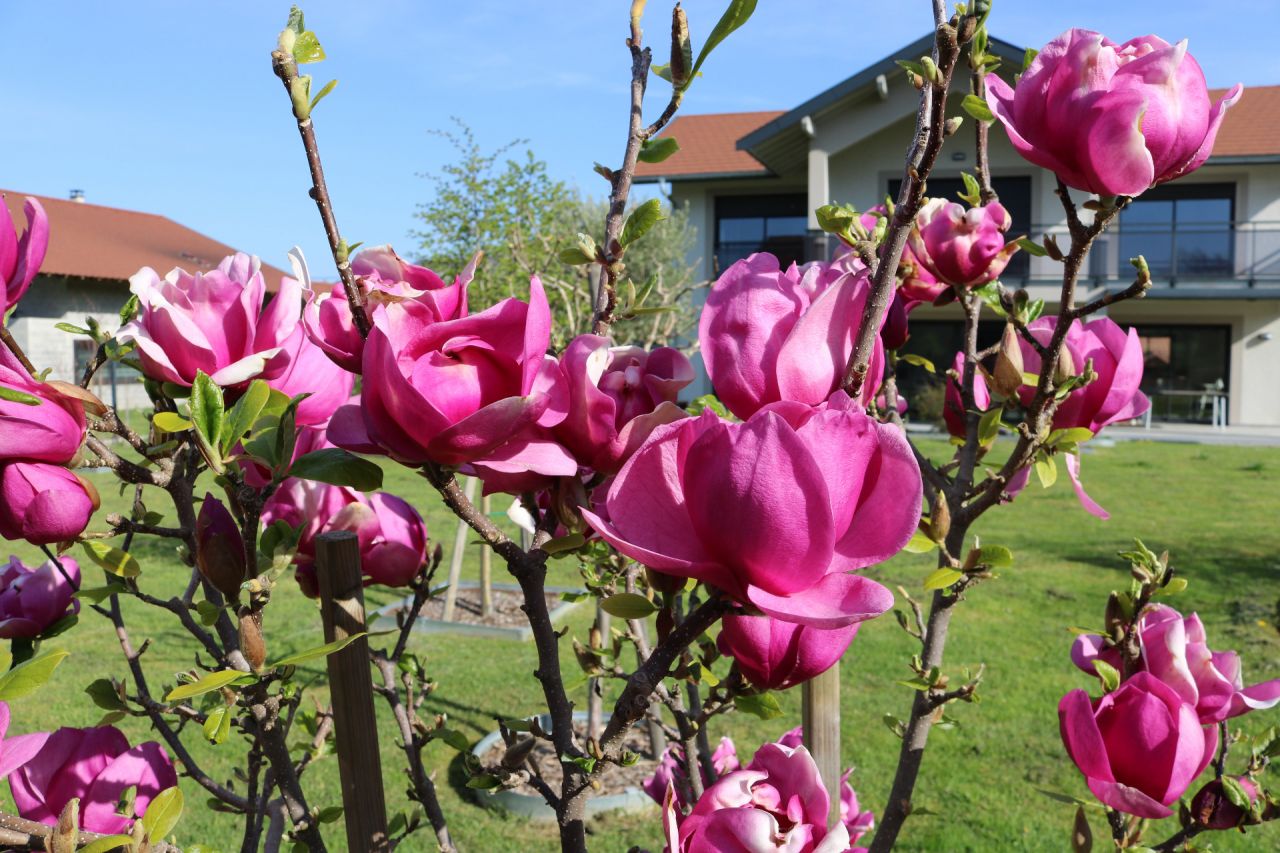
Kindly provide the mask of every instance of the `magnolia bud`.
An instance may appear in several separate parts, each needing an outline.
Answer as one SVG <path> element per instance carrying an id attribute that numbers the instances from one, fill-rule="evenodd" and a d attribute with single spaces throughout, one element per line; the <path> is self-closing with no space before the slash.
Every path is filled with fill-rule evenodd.
<path id="1" fill-rule="evenodd" d="M 576 477 L 560 477 L 556 483 L 556 487 L 551 490 L 554 510 L 561 525 L 570 533 L 584 533 L 587 529 L 585 521 L 580 512 L 580 508 L 589 505 L 584 484 Z"/>
<path id="2" fill-rule="evenodd" d="M 909 339 L 908 318 L 906 303 L 899 290 L 895 295 L 886 313 L 885 320 L 880 332 L 881 339 L 886 349 L 895 350 L 901 347 Z"/>
<path id="3" fill-rule="evenodd" d="M 217 499 L 207 493 L 202 503 L 196 525 L 197 565 L 203 577 L 229 599 L 236 599 L 246 574 L 246 561 L 243 543 L 238 526 L 227 508 Z"/>
<path id="4" fill-rule="evenodd" d="M 676 5 L 673 12 L 671 39 L 670 74 L 673 87 L 678 89 L 684 87 L 688 82 L 693 63 L 692 48 L 686 14 L 680 6 Z"/>
<path id="5" fill-rule="evenodd" d="M 1222 779 L 1214 779 L 1204 785 L 1191 802 L 1191 816 L 1195 823 L 1210 829 L 1223 830 L 1236 828 L 1247 815 L 1246 811 L 1231 801 L 1227 793 Z M 1256 802 L 1258 797 L 1258 789 L 1255 783 L 1246 776 L 1234 777 L 1234 782 L 1244 793 L 1250 802 Z"/>
<path id="6" fill-rule="evenodd" d="M 1012 323 L 1007 322 L 991 376 L 991 388 L 1004 397 L 1010 397 L 1017 393 L 1023 382 L 1023 359 L 1017 331 Z"/>
<path id="7" fill-rule="evenodd" d="M 1053 376 L 1054 385 L 1057 386 L 1062 384 L 1076 375 L 1076 366 L 1069 350 L 1064 344 L 1060 350 L 1056 367 Z"/>
<path id="8" fill-rule="evenodd" d="M 951 515 L 947 500 L 943 495 L 939 494 L 932 508 L 929 535 L 932 540 L 939 543 L 944 542 L 949 532 L 951 524 Z"/>
<path id="9" fill-rule="evenodd" d="M 75 853 L 78 847 L 79 805 L 79 798 L 70 798 L 60 813 L 56 826 L 47 839 L 47 848 L 50 853 Z"/>
<path id="10" fill-rule="evenodd" d="M 686 578 L 680 577 L 659 572 L 646 568 L 645 573 L 648 586 L 656 592 L 663 593 L 674 593 L 682 590 L 687 582 Z"/>
<path id="11" fill-rule="evenodd" d="M 266 648 L 261 626 L 261 614 L 245 608 L 240 611 L 239 618 L 239 637 L 241 650 L 253 671 L 258 672 L 264 667 L 266 656 Z"/>

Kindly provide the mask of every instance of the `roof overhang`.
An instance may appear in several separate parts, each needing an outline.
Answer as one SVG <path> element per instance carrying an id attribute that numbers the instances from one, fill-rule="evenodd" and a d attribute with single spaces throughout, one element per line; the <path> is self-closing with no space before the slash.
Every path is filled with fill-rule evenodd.
<path id="1" fill-rule="evenodd" d="M 719 173 L 703 173 L 683 175 L 661 176 L 654 175 L 646 176 L 636 176 L 632 182 L 636 184 L 686 183 L 694 182 L 773 178 L 777 177 L 773 172 L 765 170 L 752 171 L 727 172 Z"/>

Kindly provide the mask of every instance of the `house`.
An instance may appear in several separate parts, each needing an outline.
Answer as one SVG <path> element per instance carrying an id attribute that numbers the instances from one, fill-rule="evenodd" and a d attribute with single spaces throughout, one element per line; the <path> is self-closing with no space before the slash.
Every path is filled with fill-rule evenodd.
<path id="1" fill-rule="evenodd" d="M 211 270 L 235 249 L 162 216 L 86 203 L 83 194 L 73 190 L 70 200 L 36 196 L 48 215 L 50 236 L 47 252 L 40 271 L 7 323 L 12 335 L 38 368 L 51 368 L 50 378 L 77 382 L 98 348 L 91 338 L 57 329 L 59 322 L 84 327 L 86 317 L 93 317 L 107 331 L 120 326 L 119 312 L 129 297 L 129 277 L 148 265 L 162 275 L 179 266 L 191 272 Z M 125 409 L 148 404 L 139 373 L 127 367 L 108 364 L 97 375 L 92 389 L 103 398 Z M 31 194 L 0 189 L 15 225 L 25 228 L 24 199 Z M 284 271 L 263 263 L 262 268 L 269 292 L 277 290 Z"/>
<path id="2" fill-rule="evenodd" d="M 1109 315 L 1120 325 L 1137 327 L 1147 356 L 1144 383 L 1156 418 L 1208 420 L 1224 398 L 1228 423 L 1280 426 L 1280 135 L 1280 86 L 1251 87 L 1227 114 L 1208 163 L 1192 175 L 1147 192 L 1131 203 L 1095 246 L 1082 286 L 1084 299 L 1126 287 L 1133 280 L 1128 258 L 1145 255 L 1155 281 L 1147 298 L 1113 305 Z M 755 251 L 772 251 L 785 262 L 825 257 L 830 249 L 814 218 L 814 209 L 831 201 L 851 203 L 861 211 L 898 193 L 919 97 L 895 59 L 918 59 L 931 49 L 931 36 L 915 42 L 788 111 L 679 116 L 663 133 L 677 138 L 682 149 L 661 164 L 639 164 L 637 181 L 663 184 L 674 203 L 686 204 L 700 235 L 696 253 L 706 277 Z M 1053 175 L 1019 157 L 998 122 L 989 133 L 992 182 L 1013 221 L 1012 235 L 1054 233 L 1065 246 L 1066 224 Z M 947 365 L 960 344 L 959 310 L 920 307 L 912 316 L 912 338 L 906 348 Z M 951 197 L 963 187 L 959 175 L 975 163 L 972 118 L 947 143 L 928 183 L 929 195 Z M 1025 287 L 1054 307 L 1061 267 L 1050 260 L 1019 253 L 1001 278 L 1009 288 Z M 989 49 L 1004 59 L 1003 75 L 1022 67 L 1024 49 L 993 38 Z M 988 311 L 983 342 L 993 341 L 1001 326 Z M 960 83 L 947 115 L 964 115 L 959 102 L 968 87 Z"/>

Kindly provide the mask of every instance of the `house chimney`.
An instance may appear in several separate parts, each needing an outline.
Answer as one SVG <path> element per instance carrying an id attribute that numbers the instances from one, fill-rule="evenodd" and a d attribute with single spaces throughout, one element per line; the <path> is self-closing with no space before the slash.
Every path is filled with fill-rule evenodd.
<path id="1" fill-rule="evenodd" d="M 69 192 L 69 199 L 74 202 L 83 204 L 86 203 L 85 192 L 81 189 L 71 189 Z"/>

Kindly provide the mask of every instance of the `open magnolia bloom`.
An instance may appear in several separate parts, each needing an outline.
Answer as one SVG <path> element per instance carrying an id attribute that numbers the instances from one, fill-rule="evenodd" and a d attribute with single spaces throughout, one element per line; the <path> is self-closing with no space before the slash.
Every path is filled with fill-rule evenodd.
<path id="1" fill-rule="evenodd" d="M 605 503 L 609 521 L 585 508 L 582 516 L 615 549 L 658 572 L 700 580 L 779 620 L 822 628 L 837 628 L 875 617 L 892 606 L 893 595 L 882 585 L 851 572 L 888 559 L 903 547 L 916 529 L 921 512 L 922 485 L 919 468 L 901 430 L 870 418 L 842 391 L 818 407 L 784 402 L 765 407 L 744 423 L 729 423 L 708 410 L 699 416 L 659 427 L 616 476 Z"/>
<path id="2" fill-rule="evenodd" d="M 39 201 L 28 196 L 24 203 L 24 213 L 29 225 L 20 237 L 6 205 L 0 200 L 0 322 L 12 306 L 16 304 L 26 292 L 43 262 L 49 242 L 49 228 L 48 217 Z"/>

